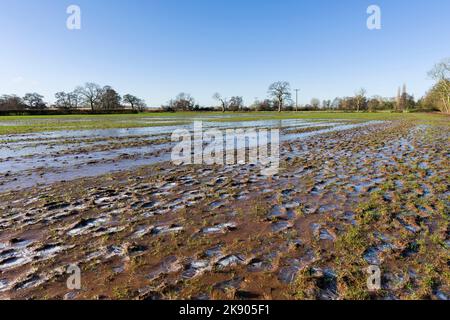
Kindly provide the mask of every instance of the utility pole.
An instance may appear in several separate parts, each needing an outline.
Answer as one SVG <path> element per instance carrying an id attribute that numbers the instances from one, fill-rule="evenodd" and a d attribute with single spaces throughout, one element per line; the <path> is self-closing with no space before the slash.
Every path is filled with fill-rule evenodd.
<path id="1" fill-rule="evenodd" d="M 298 91 L 300 91 L 300 89 L 294 89 L 296 93 L 296 110 L 298 113 Z"/>

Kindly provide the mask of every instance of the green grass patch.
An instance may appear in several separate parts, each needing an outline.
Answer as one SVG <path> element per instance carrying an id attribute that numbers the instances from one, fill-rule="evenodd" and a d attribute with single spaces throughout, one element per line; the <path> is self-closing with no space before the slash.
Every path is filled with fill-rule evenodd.
<path id="1" fill-rule="evenodd" d="M 266 120 L 300 119 L 311 120 L 348 120 L 357 122 L 375 120 L 410 120 L 428 124 L 438 124 L 450 125 L 450 116 L 436 113 L 398 113 L 382 112 L 376 113 L 322 112 L 254 112 L 248 113 L 194 112 L 125 114 L 97 115 L 52 115 L 30 116 L 0 116 L 0 135 L 50 131 L 73 130 L 91 130 L 100 129 L 123 128 L 149 127 L 188 123 L 198 119 L 206 121 L 228 122 Z"/>

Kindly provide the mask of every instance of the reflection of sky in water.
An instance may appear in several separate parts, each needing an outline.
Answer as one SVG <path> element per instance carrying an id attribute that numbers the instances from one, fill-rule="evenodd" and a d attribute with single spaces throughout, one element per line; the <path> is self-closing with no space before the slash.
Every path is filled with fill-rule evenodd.
<path id="1" fill-rule="evenodd" d="M 27 134 L 23 134 L 0 136 L 0 140 L 5 141 L 12 141 L 16 142 L 21 141 L 39 140 L 48 139 L 58 139 L 91 138 L 100 137 L 98 138 L 119 137 L 138 135 L 145 135 L 168 134 L 172 133 L 176 129 L 184 128 L 188 129 L 193 127 L 192 122 L 198 120 L 194 119 L 190 124 L 181 125 L 159 126 L 154 127 L 126 128 L 100 129 L 96 130 L 66 130 L 47 132 L 40 132 Z M 313 126 L 318 123 L 330 123 L 330 121 L 324 120 L 318 121 L 314 121 L 298 119 L 287 119 L 285 120 L 264 120 L 248 121 L 226 122 L 215 122 L 209 121 L 201 123 L 204 128 L 241 128 L 250 127 L 257 128 L 261 127 L 276 128 L 284 128 L 292 126 Z M 345 122 L 345 120 L 340 120 L 339 123 Z"/>
<path id="2" fill-rule="evenodd" d="M 157 144 L 135 147 L 127 147 L 127 142 L 154 140 L 162 137 L 169 138 L 171 133 L 176 129 L 184 128 L 192 132 L 193 124 L 185 125 L 122 129 L 64 131 L 50 132 L 21 135 L 12 135 L 7 138 L 15 142 L 3 143 L 0 149 L 0 175 L 5 173 L 16 174 L 17 181 L 7 182 L 0 187 L 2 191 L 14 186 L 21 187 L 31 186 L 37 183 L 49 183 L 57 181 L 104 174 L 114 171 L 128 169 L 139 166 L 170 160 L 170 150 L 174 143 Z M 211 128 L 222 129 L 247 128 L 271 128 L 293 130 L 301 128 L 326 128 L 304 133 L 292 133 L 282 134 L 280 141 L 296 140 L 324 133 L 350 129 L 377 122 L 369 122 L 358 124 L 350 124 L 345 121 L 312 121 L 293 119 L 291 120 L 268 120 L 233 122 L 202 122 L 203 132 Z M 107 145 L 112 142 L 121 143 L 123 147 L 111 150 L 77 153 L 77 148 L 86 148 L 103 145 Z M 61 142 L 67 139 L 71 141 L 79 139 L 79 143 L 58 144 L 53 146 L 48 144 Z M 42 178 L 32 172 L 37 169 L 44 169 L 46 173 Z M 256 141 L 249 141 L 249 148 L 256 147 Z M 92 139 L 97 137 L 98 140 L 84 142 L 83 139 Z M 69 151 L 69 154 L 62 155 L 57 152 Z M 117 141 L 105 139 L 120 137 Z M 125 154 L 134 158 L 121 158 Z M 242 143 L 238 144 L 238 149 L 243 147 Z"/>

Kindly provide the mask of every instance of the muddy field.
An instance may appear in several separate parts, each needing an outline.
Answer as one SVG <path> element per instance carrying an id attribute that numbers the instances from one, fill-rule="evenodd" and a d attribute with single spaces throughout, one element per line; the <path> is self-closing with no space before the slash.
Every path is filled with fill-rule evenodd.
<path id="1" fill-rule="evenodd" d="M 7 299 L 367 299 L 448 299 L 450 292 L 449 248 L 450 176 L 450 118 L 443 116 L 430 121 L 406 120 L 367 121 L 363 120 L 298 119 L 247 121 L 209 121 L 204 123 L 206 128 L 277 128 L 281 131 L 280 173 L 270 178 L 261 175 L 258 165 L 213 166 L 195 165 L 174 166 L 169 160 L 173 144 L 169 135 L 177 128 L 191 128 L 192 124 L 183 120 L 150 127 L 44 132 L 0 135 L 0 298 Z M 372 293 L 367 287 L 367 268 L 371 265 L 380 266 L 382 289 Z M 67 266 L 77 264 L 81 269 L 81 290 L 67 289 Z"/>

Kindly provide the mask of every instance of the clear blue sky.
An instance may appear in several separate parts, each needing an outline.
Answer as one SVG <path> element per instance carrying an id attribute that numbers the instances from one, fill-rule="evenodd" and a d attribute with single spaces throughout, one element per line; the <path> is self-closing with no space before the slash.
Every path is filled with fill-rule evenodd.
<path id="1" fill-rule="evenodd" d="M 300 100 L 303 104 L 315 97 L 322 99 L 351 95 L 360 87 L 365 87 L 370 95 L 394 96 L 398 87 L 405 82 L 410 92 L 419 97 L 433 84 L 426 74 L 434 63 L 450 55 L 450 0 L 347 0 L 343 1 L 331 0 L 126 0 L 0 0 L 0 94 L 11 93 L 22 94 L 32 91 L 40 92 L 51 102 L 56 91 L 68 91 L 87 80 L 115 87 L 121 94 L 132 93 L 144 98 L 152 106 L 159 106 L 181 91 L 191 93 L 201 105 L 213 104 L 212 95 L 216 90 L 225 96 L 240 95 L 250 104 L 255 97 L 264 98 L 270 83 L 279 80 L 289 81 L 293 88 L 301 88 Z M 80 5 L 82 12 L 82 29 L 77 31 L 66 30 L 66 8 L 71 4 Z M 382 12 L 382 30 L 371 31 L 366 28 L 366 9 L 371 4 L 380 5 Z"/>

